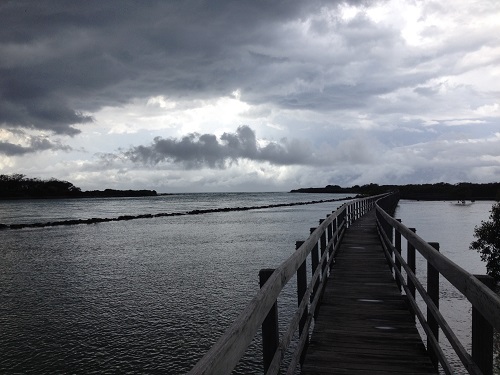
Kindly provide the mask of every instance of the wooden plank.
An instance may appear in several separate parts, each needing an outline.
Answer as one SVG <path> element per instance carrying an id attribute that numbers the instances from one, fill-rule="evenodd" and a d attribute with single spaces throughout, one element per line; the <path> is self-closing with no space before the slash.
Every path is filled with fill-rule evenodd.
<path id="1" fill-rule="evenodd" d="M 415 326 L 414 321 L 388 267 L 375 227 L 375 213 L 371 213 L 357 220 L 347 231 L 336 257 L 336 263 L 333 268 L 324 293 L 320 312 L 316 321 L 301 374 L 312 375 L 335 374 L 435 374 L 436 372 Z"/>

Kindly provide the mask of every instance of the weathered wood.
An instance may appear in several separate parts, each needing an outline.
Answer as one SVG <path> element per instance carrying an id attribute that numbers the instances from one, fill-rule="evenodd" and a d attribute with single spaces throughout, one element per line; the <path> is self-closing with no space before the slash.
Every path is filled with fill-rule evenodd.
<path id="1" fill-rule="evenodd" d="M 493 328 L 489 322 L 484 317 L 479 310 L 473 306 L 472 311 L 472 356 L 484 375 L 491 375 L 493 372 Z M 476 275 L 474 276 L 489 288 L 494 290 L 495 282 L 492 277 L 484 275 Z"/>
<path id="2" fill-rule="evenodd" d="M 439 273 L 433 265 L 429 262 L 427 262 L 427 293 L 431 299 L 435 307 L 439 310 Z M 432 313 L 431 308 L 427 304 L 427 321 L 435 340 L 439 343 L 439 326 L 435 316 Z M 438 356 L 432 349 L 430 352 L 432 361 L 436 369 L 438 365 Z M 439 251 L 439 243 L 435 242 L 428 243 L 437 251 Z M 428 347 L 431 347 L 429 336 L 428 338 Z"/>
<path id="3" fill-rule="evenodd" d="M 300 374 L 357 374 L 400 373 L 429 374 L 435 372 L 421 339 L 408 311 L 404 300 L 395 284 L 376 233 L 373 213 L 355 221 L 347 231 L 336 256 L 336 263 L 332 270 L 323 298 L 320 312 L 309 345 L 305 363 Z"/>
<path id="4" fill-rule="evenodd" d="M 294 275 L 309 254 L 312 248 L 318 241 L 322 233 L 330 222 L 338 216 L 344 217 L 345 210 L 350 204 L 345 204 L 342 209 L 335 211 L 304 243 L 301 247 L 276 269 L 264 286 L 257 293 L 237 318 L 203 357 L 191 370 L 188 374 L 226 374 L 232 371 L 246 350 L 283 288 Z M 373 202 L 381 196 L 368 198 Z"/>
<path id="5" fill-rule="evenodd" d="M 401 248 L 402 250 L 401 243 L 401 234 L 399 231 L 395 230 L 394 237 L 394 243 L 396 250 L 400 255 L 401 253 Z M 396 267 L 400 272 L 401 270 L 401 264 L 398 258 L 396 256 L 395 263 Z M 399 279 L 400 278 L 396 278 L 396 282 L 399 289 L 401 290 L 401 283 Z M 400 222 L 402 221 L 398 219 L 396 219 Z"/>
<path id="6" fill-rule="evenodd" d="M 410 290 L 408 285 L 404 284 L 404 280 L 400 271 L 395 268 L 396 275 L 403 283 L 403 287 L 409 302 L 417 316 L 428 338 L 428 346 L 436 355 L 439 359 L 443 371 L 447 374 L 453 374 L 454 372 L 435 337 L 436 327 L 436 323 L 443 332 L 451 345 L 462 362 L 464 368 L 468 373 L 479 375 L 483 373 L 471 356 L 466 350 L 453 332 L 432 299 L 437 300 L 438 290 L 431 291 L 433 298 L 430 296 L 415 275 L 414 268 L 414 252 L 413 246 L 408 242 L 409 255 L 413 264 L 412 269 L 404 260 L 391 243 L 389 238 L 382 233 L 384 249 L 394 247 L 394 253 L 396 257 L 401 263 L 404 268 L 407 275 L 408 284 L 412 284 L 413 290 Z M 414 298 L 415 286 L 427 307 L 427 316 L 431 323 L 434 329 L 431 329 L 426 318 L 421 311 Z M 437 279 L 432 282 L 434 270 L 430 272 L 431 283 L 437 284 Z M 377 215 L 378 219 L 386 220 L 381 211 L 381 215 Z M 415 232 L 414 228 L 408 229 L 408 231 Z M 485 350 L 493 351 L 491 346 Z M 382 226 L 383 222 L 378 224 Z"/>
<path id="7" fill-rule="evenodd" d="M 307 277 L 306 264 L 306 260 L 300 265 L 297 271 L 297 293 L 298 307 L 301 304 L 307 289 Z M 299 335 L 300 337 L 303 333 L 305 327 L 308 313 L 307 307 L 304 311 L 299 324 Z M 299 249 L 302 245 L 304 241 L 296 241 L 296 249 Z M 304 347 L 307 348 L 307 339 Z M 304 358 L 303 355 L 301 358 L 301 364 Z"/>
<path id="8" fill-rule="evenodd" d="M 318 243 L 321 236 L 327 228 L 336 218 L 341 217 L 341 231 L 343 231 L 347 218 L 347 213 L 357 201 L 366 201 L 367 209 L 373 207 L 376 201 L 387 194 L 354 200 L 345 204 L 326 219 L 295 252 L 276 269 L 265 284 L 257 293 L 237 318 L 217 341 L 191 370 L 188 374 L 223 374 L 230 373 L 234 368 L 247 349 L 279 295 L 282 289 L 295 274 L 299 268 L 304 262 L 314 245 Z"/>
<path id="9" fill-rule="evenodd" d="M 313 248 L 311 252 L 311 268 L 312 272 L 311 273 L 313 274 L 318 266 L 319 262 L 319 248 L 317 243 Z M 315 282 L 314 287 L 311 296 L 311 300 L 313 299 L 316 293 L 319 286 L 320 279 L 319 279 Z M 312 234 L 316 229 L 317 228 L 310 228 L 310 233 Z"/>
<path id="10" fill-rule="evenodd" d="M 407 244 L 407 263 L 411 271 L 411 273 L 415 274 L 416 270 L 416 258 L 415 249 L 413 245 L 409 242 Z M 411 278 L 411 274 L 407 272 L 407 283 L 411 298 L 415 299 L 416 294 L 415 285 L 413 282 Z M 415 318 L 415 313 L 412 308 L 410 310 L 414 318 Z M 413 231 L 415 234 L 416 230 L 417 229 L 413 228 L 409 228 L 409 230 Z"/>
<path id="11" fill-rule="evenodd" d="M 500 297 L 495 293 L 479 281 L 471 274 L 437 251 L 425 241 L 416 234 L 394 219 L 382 210 L 378 209 L 384 220 L 388 222 L 404 236 L 412 246 L 418 249 L 419 253 L 438 270 L 441 275 L 442 275 L 475 306 L 495 329 L 500 330 Z"/>
<path id="12" fill-rule="evenodd" d="M 471 356 L 465 350 L 456 336 L 453 332 L 425 289 L 399 253 L 394 249 L 394 254 L 404 268 L 409 280 L 411 280 L 413 284 L 419 292 L 428 309 L 428 315 L 432 314 L 437 321 L 439 326 L 442 330 L 464 365 L 464 366 L 470 374 L 481 374 L 480 370 L 474 363 Z M 428 323 L 424 315 L 408 287 L 404 280 L 402 273 L 395 267 L 395 263 L 393 263 L 395 275 L 400 280 L 407 297 L 407 301 L 410 305 L 412 316 L 416 315 L 424 330 L 428 338 L 428 348 L 431 348 L 436 354 L 445 374 L 452 374 L 453 370 L 445 356 Z M 383 238 L 382 244 L 386 253 L 389 253 L 387 247 L 394 247 L 383 231 L 379 231 L 379 235 Z"/>
<path id="13" fill-rule="evenodd" d="M 263 358 L 264 373 L 267 373 L 279 344 L 278 310 L 277 303 L 275 302 L 264 320 L 262 324 L 262 336 Z M 259 273 L 259 277 L 260 287 L 262 288 L 274 271 L 274 269 L 262 269 Z"/>

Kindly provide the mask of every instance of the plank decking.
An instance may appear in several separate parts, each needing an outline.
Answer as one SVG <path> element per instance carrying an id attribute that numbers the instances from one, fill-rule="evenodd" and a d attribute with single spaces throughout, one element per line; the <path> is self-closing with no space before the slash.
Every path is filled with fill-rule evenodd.
<path id="1" fill-rule="evenodd" d="M 301 373 L 308 375 L 331 374 L 431 374 L 436 373 L 401 294 L 392 276 L 378 238 L 375 223 L 375 213 L 372 211 L 355 222 L 347 231 L 340 248 L 325 291 Z"/>

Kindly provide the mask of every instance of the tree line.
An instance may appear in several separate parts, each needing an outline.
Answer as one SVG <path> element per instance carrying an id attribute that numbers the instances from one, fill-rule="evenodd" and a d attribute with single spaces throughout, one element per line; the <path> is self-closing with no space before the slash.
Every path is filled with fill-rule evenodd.
<path id="1" fill-rule="evenodd" d="M 0 199 L 10 199 L 63 198 L 108 197 L 126 197 L 149 196 L 155 196 L 158 194 L 153 190 L 122 190 L 106 189 L 102 191 L 98 190 L 90 191 L 83 191 L 78 187 L 67 181 L 63 181 L 53 178 L 47 180 L 43 180 L 38 178 L 29 178 L 22 174 L 15 174 L 11 175 L 0 175 Z"/>
<path id="2" fill-rule="evenodd" d="M 401 199 L 430 200 L 500 200 L 500 183 L 485 183 L 481 184 L 475 183 L 463 182 L 455 184 L 440 182 L 441 183 L 429 184 L 388 185 L 369 184 L 360 186 L 356 185 L 346 188 L 335 185 L 328 185 L 324 187 L 316 188 L 302 188 L 290 191 L 292 192 L 309 193 L 351 193 L 365 195 L 372 195 L 381 194 L 390 191 L 399 191 Z"/>

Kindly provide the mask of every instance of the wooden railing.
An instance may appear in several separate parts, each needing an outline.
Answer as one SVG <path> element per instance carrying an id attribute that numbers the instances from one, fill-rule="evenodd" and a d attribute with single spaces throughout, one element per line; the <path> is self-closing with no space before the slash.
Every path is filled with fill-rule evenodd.
<path id="1" fill-rule="evenodd" d="M 327 274 L 346 228 L 359 217 L 374 208 L 376 201 L 386 195 L 381 195 L 362 199 L 357 199 L 345 204 L 321 221 L 317 228 L 312 228 L 309 238 L 305 241 L 297 242 L 295 253 L 275 270 L 265 269 L 259 272 L 261 288 L 239 316 L 201 360 L 192 369 L 188 374 L 228 374 L 233 370 L 258 331 L 262 326 L 264 367 L 265 374 L 277 374 L 280 370 L 284 356 L 296 331 L 299 330 L 299 339 L 288 368 L 288 373 L 293 373 L 307 344 L 312 321 L 327 279 Z M 284 333 L 280 337 L 278 327 L 276 302 L 283 288 L 294 275 L 297 275 L 298 308 Z M 309 256 L 312 267 L 311 281 L 307 282 L 306 260 Z"/>
<path id="2" fill-rule="evenodd" d="M 413 314 L 418 318 L 427 337 L 427 348 L 436 367 L 440 364 L 445 373 L 452 375 L 453 371 L 439 343 L 439 328 L 443 332 L 467 371 L 472 374 L 492 374 L 493 356 L 493 329 L 500 330 L 500 297 L 490 289 L 494 286 L 493 279 L 487 276 L 474 276 L 457 265 L 440 253 L 438 243 L 427 243 L 416 234 L 414 228 L 408 228 L 385 212 L 385 207 L 391 203 L 395 196 L 387 196 L 377 202 L 377 226 L 389 264 L 392 269 L 397 283 L 406 295 Z M 439 310 L 439 275 L 443 276 L 472 303 L 472 356 L 466 351 L 442 315 Z M 427 261 L 427 284 L 426 289 L 415 275 L 416 262 L 415 256 L 417 250 Z M 422 312 L 416 301 L 417 290 L 426 306 L 426 315 Z M 403 236 L 407 241 L 406 261 L 402 256 L 401 240 Z M 402 271 L 406 274 L 406 279 Z"/>

